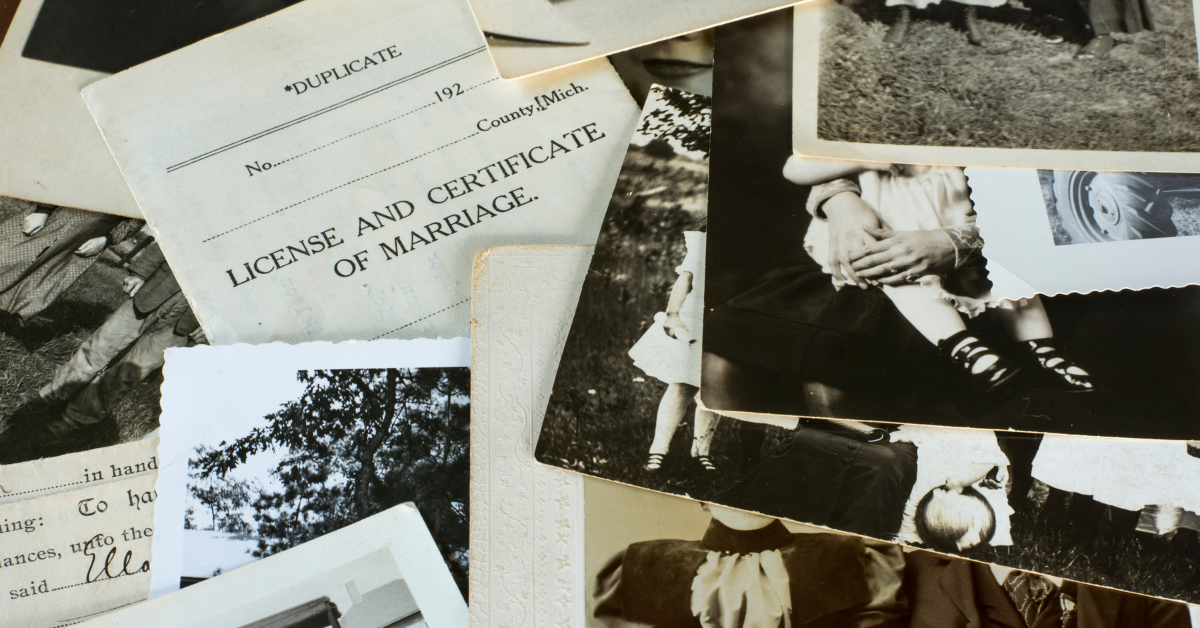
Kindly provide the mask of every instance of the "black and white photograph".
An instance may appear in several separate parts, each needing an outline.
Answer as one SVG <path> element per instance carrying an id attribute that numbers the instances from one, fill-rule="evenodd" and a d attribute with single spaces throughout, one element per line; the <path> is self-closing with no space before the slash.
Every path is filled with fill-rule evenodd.
<path id="1" fill-rule="evenodd" d="M 1048 0 L 889 0 L 885 2 L 836 2 L 823 0 L 797 7 L 795 151 L 806 156 L 891 162 L 1023 167 L 1068 170 L 1126 170 L 1132 162 L 1142 169 L 1170 172 L 1200 172 L 1200 161 L 1191 155 L 1200 147 L 1194 116 L 1200 75 L 1192 0 L 1094 0 L 1087 2 Z"/>
<path id="2" fill-rule="evenodd" d="M 1186 174 L 1130 172 L 1060 171 L 1042 171 L 1038 172 L 1055 245 L 1082 244 L 1200 235 L 1200 175 Z"/>
<path id="3" fill-rule="evenodd" d="M 1137 520 L 1173 502 L 1178 520 L 1188 520 L 1189 503 L 1151 489 L 1149 483 L 1113 476 L 1127 498 L 1115 504 L 1045 472 L 1032 474 L 1042 435 L 1031 431 L 1058 419 L 1060 430 L 1148 435 L 1149 428 L 1188 434 L 1192 424 L 1178 406 L 1174 417 L 1134 414 L 1091 372 L 1082 372 L 1083 359 L 1045 342 L 1031 377 L 996 359 L 984 380 L 1007 367 L 1009 377 L 990 393 L 975 385 L 978 375 L 943 357 L 878 285 L 839 288 L 803 244 L 814 221 L 806 206 L 810 188 L 841 186 L 843 197 L 861 202 L 885 178 L 925 173 L 934 200 L 957 198 L 963 220 L 971 213 L 961 169 L 892 168 L 861 180 L 844 172 L 832 184 L 800 184 L 786 136 L 788 14 L 759 17 L 717 30 L 717 48 L 734 51 L 717 61 L 705 265 L 681 280 L 690 247 L 659 261 L 671 242 L 630 218 L 631 151 L 575 314 L 535 452 L 539 462 L 618 482 L 947 554 L 952 554 L 1165 598 L 1195 600 L 1200 543 L 1188 526 L 1151 530 Z M 1004 315 L 1078 333 L 1112 319 L 1105 309 L 1072 299 L 1030 300 Z M 700 400 L 695 398 L 693 351 L 646 351 L 660 337 L 690 339 L 695 316 L 683 314 L 688 287 L 704 280 Z M 1150 379 L 1125 370 L 1114 382 L 1176 387 L 1171 399 L 1186 399 L 1190 388 L 1161 370 Z M 1121 311 L 1144 317 L 1190 291 L 1151 291 L 1149 304 Z M 1156 460 L 1183 460 L 1175 450 L 1182 442 L 1132 440 Z M 1187 327 L 1153 324 L 1162 335 L 1153 358 L 1175 348 Z M 925 290 L 958 290 L 958 278 L 896 282 Z M 928 300 L 952 314 L 945 321 L 973 324 L 949 300 Z M 640 324 L 612 318 L 614 301 L 641 315 Z M 1112 331 L 1098 328 L 1092 347 L 1116 349 Z M 1165 482 L 1183 472 L 1176 468 L 1140 467 Z M 938 230 L 934 242 L 955 257 L 954 238 Z M 1071 466 L 1044 454 L 1038 468 Z M 1033 414 L 1033 401 L 1067 416 Z M 975 236 L 961 223 L 955 234 L 961 240 Z M 1059 387 L 1031 394 L 1031 382 Z M 1092 443 L 1091 436 L 1068 436 L 1069 443 Z M 968 262 L 976 247 L 965 246 L 958 252 Z M 647 205 L 641 213 L 668 224 Z M 1004 334 L 1002 322 L 993 322 L 990 333 Z M 639 279 L 654 270 L 658 285 Z M 1121 356 L 1132 360 L 1133 348 L 1123 345 Z M 986 288 L 982 265 L 974 273 Z"/>
<path id="4" fill-rule="evenodd" d="M 469 0 L 499 73 L 505 78 L 518 78 L 689 34 L 697 34 L 716 25 L 787 6 L 788 2 L 780 0 Z"/>
<path id="5" fill-rule="evenodd" d="M 649 472 L 667 465 L 668 450 L 677 432 L 690 434 L 688 465 L 711 466 L 709 449 L 717 417 L 694 404 L 700 385 L 699 361 L 702 337 L 710 98 L 662 86 L 653 86 L 624 161 L 559 366 L 536 453 L 541 461 L 584 435 L 565 427 L 580 412 L 626 417 L 631 412 L 651 415 L 618 442 L 604 425 L 597 425 L 611 453 L 636 451 Z M 650 442 L 642 442 L 644 434 L 654 434 Z M 672 456 L 671 464 L 684 464 Z"/>
<path id="6" fill-rule="evenodd" d="M 0 197 L 0 465 L 98 448 L 140 439 L 158 428 L 159 390 L 165 349 L 207 342 L 163 255 L 142 221 L 109 215 Z"/>
<path id="7" fill-rule="evenodd" d="M 647 624 L 669 628 L 700 625 L 745 626 L 813 625 L 944 628 L 985 625 L 1010 626 L 1065 626 L 1121 628 L 1190 628 L 1196 607 L 994 564 L 988 564 L 828 531 L 718 506 L 638 490 L 610 483 L 588 484 L 589 516 L 586 523 L 586 569 L 588 591 L 588 626 L 597 628 Z M 624 525 L 635 516 L 639 526 Z"/>
<path id="8" fill-rule="evenodd" d="M 995 170 L 1004 177 L 987 186 L 958 168 L 799 158 L 781 141 L 790 121 L 777 104 L 782 73 L 755 58 L 779 50 L 764 37 L 744 54 L 730 54 L 714 70 L 715 108 L 707 252 L 702 397 L 709 409 L 781 415 L 1134 438 L 1196 439 L 1200 392 L 1194 384 L 1200 363 L 1200 288 L 1125 290 L 1145 286 L 1123 282 L 1103 292 L 1057 290 L 1003 299 L 992 292 L 990 252 L 1006 238 L 993 239 L 978 226 L 975 195 L 989 199 L 977 209 L 990 228 L 1044 228 L 1048 217 L 1035 170 Z M 1004 260 L 1025 256 L 1048 276 L 1069 263 L 1034 262 L 1025 240 L 1006 239 L 1013 244 Z M 1185 259 L 1153 258 L 1195 272 Z M 1127 259 L 1131 272 L 1156 266 Z M 1173 238 L 1182 249 L 1192 244 L 1189 238 Z M 1155 246 L 1163 239 L 1122 244 Z M 1011 181 L 1021 178 L 1032 183 L 1019 187 Z"/>
<path id="9" fill-rule="evenodd" d="M 1200 285 L 1200 241 L 1191 236 L 1200 235 L 1200 176 L 1191 174 L 1134 172 L 1063 171 L 983 168 L 966 169 L 993 296 L 1004 299 L 1067 294 Z"/>
<path id="10" fill-rule="evenodd" d="M 345 345 L 318 344 L 217 347 L 172 351 L 168 359 L 162 451 L 165 460 L 174 460 L 174 451 L 186 456 L 175 467 L 187 466 L 182 488 L 181 585 L 188 586 L 315 539 L 401 503 L 415 503 L 465 597 L 467 580 L 469 440 L 469 369 L 466 365 L 414 367 L 410 364 L 432 353 L 398 343 L 386 347 L 368 343 Z M 177 473 L 160 479 L 160 486 L 172 486 Z M 365 368 L 344 368 L 357 362 Z"/>
<path id="11" fill-rule="evenodd" d="M 467 624 L 467 608 L 438 553 L 417 509 L 410 503 L 384 510 L 378 515 L 219 578 L 199 583 L 172 595 L 132 605 L 92 620 L 89 626 L 173 625 L 182 627 L 225 626 L 233 628 L 450 628 Z"/>

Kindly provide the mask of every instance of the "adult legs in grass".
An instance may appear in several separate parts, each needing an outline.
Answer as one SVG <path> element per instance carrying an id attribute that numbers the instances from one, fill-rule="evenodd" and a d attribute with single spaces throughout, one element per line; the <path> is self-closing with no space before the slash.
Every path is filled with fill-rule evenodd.
<path id="1" fill-rule="evenodd" d="M 884 39 L 885 43 L 897 47 L 903 45 L 906 41 L 911 23 L 911 9 L 907 6 L 902 5 L 897 7 L 897 17 L 890 27 Z"/>
<path id="2" fill-rule="evenodd" d="M 973 45 L 980 46 L 984 45 L 984 38 L 976 17 L 976 7 L 972 5 L 964 5 L 963 15 L 969 43 Z"/>

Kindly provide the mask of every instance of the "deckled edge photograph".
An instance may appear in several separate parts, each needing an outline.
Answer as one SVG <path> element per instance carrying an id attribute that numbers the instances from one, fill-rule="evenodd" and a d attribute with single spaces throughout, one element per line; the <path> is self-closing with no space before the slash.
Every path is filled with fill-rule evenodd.
<path id="1" fill-rule="evenodd" d="M 989 275 L 996 297 L 1012 299 L 1058 294 L 1185 286 L 1200 283 L 1200 175 L 1191 174 L 966 168 L 966 173 L 977 216 Z"/>
<path id="2" fill-rule="evenodd" d="M 161 459 L 155 552 L 158 559 L 179 565 L 177 586 L 188 587 L 226 574 L 369 517 L 399 503 L 412 502 L 424 518 L 464 598 L 467 590 L 469 520 L 469 341 L 463 339 L 215 346 L 169 351 L 164 379 Z M 155 581 L 155 591 L 172 583 Z"/>
<path id="3" fill-rule="evenodd" d="M 467 607 L 439 553 L 419 512 L 412 504 L 401 504 L 360 522 L 218 578 L 211 579 L 168 596 L 129 606 L 82 624 L 88 628 L 109 628 L 167 624 L 184 628 L 219 625 L 234 628 L 262 628 L 268 626 L 394 626 L 406 628 L 460 628 L 467 622 Z"/>

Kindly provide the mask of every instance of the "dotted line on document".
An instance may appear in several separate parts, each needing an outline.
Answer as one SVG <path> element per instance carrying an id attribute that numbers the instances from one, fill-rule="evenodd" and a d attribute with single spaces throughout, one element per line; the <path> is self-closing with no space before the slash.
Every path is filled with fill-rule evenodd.
<path id="1" fill-rule="evenodd" d="M 443 309 L 420 318 L 370 339 L 371 340 L 376 340 L 429 318 L 470 301 L 470 299 L 468 298 L 444 308 Z"/>
<path id="2" fill-rule="evenodd" d="M 14 493 L 8 492 L 0 493 L 0 499 L 8 498 L 26 494 L 48 491 L 87 483 L 94 484 L 106 483 L 116 478 L 109 478 L 109 480 L 103 480 L 92 482 L 86 481 L 79 481 L 53 486 L 27 490 Z M 137 476 L 141 476 L 150 473 L 150 470 L 136 473 L 123 475 L 118 477 L 125 478 L 131 478 Z"/>
<path id="3" fill-rule="evenodd" d="M 5 493 L 0 496 L 0 498 L 7 498 L 25 494 L 34 493 L 82 484 L 86 483 L 84 480 L 70 483 L 54 486 L 28 490 L 14 493 Z"/>
<path id="4" fill-rule="evenodd" d="M 474 89 L 495 81 L 500 79 L 500 77 L 496 77 L 491 79 L 490 79 L 481 83 L 471 87 L 463 90 L 463 94 Z"/>
<path id="5" fill-rule="evenodd" d="M 317 147 L 278 162 L 274 163 L 273 167 L 279 166 L 306 155 L 337 143 L 378 127 L 389 123 L 440 103 L 441 102 L 430 102 L 430 103 L 408 112 L 384 121 L 323 145 Z M 500 79 L 497 77 L 463 90 L 464 93 L 492 82 Z"/>
<path id="6" fill-rule="evenodd" d="M 83 582 L 85 583 L 80 583 L 58 587 L 50 590 L 53 592 L 86 585 L 94 582 Z"/>
<path id="7" fill-rule="evenodd" d="M 140 601 L 128 603 L 80 616 L 72 620 L 68 620 L 67 623 L 56 624 L 53 628 L 63 628 L 83 623 L 98 615 L 109 613 L 134 604 L 140 603 Z M 85 582 L 79 584 L 89 584 Z M 55 592 L 60 589 L 54 589 Z M 73 586 L 80 586 L 78 585 L 70 585 Z M 70 588 L 68 587 L 60 587 L 63 588 Z"/>
<path id="8" fill-rule="evenodd" d="M 443 145 L 404 161 L 352 180 L 320 193 L 279 209 L 233 228 L 210 237 L 201 241 L 205 243 L 255 223 L 269 217 L 357 182 L 406 164 L 480 134 L 480 130 L 453 142 Z"/>
<path id="9" fill-rule="evenodd" d="M 437 102 L 432 102 L 423 106 L 377 124 L 315 148 L 278 162 L 273 165 L 277 167 L 298 158 L 332 145 L 378 127 L 420 111 L 428 107 L 438 104 Z"/>

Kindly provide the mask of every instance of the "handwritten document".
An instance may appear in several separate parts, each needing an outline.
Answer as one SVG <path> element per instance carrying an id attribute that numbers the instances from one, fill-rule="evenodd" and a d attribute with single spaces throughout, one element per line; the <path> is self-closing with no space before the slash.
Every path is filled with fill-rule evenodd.
<path id="1" fill-rule="evenodd" d="M 29 628 L 65 626 L 147 598 L 150 587 L 150 555 L 158 462 L 156 438 L 50 459 L 0 467 L 0 625 Z"/>
<path id="2" fill-rule="evenodd" d="M 606 59 L 519 81 L 501 81 L 465 1 L 312 0 L 91 85 L 83 95 L 199 319 L 215 343 L 461 336 L 469 333 L 470 262 L 478 249 L 499 244 L 594 243 L 638 110 Z"/>

